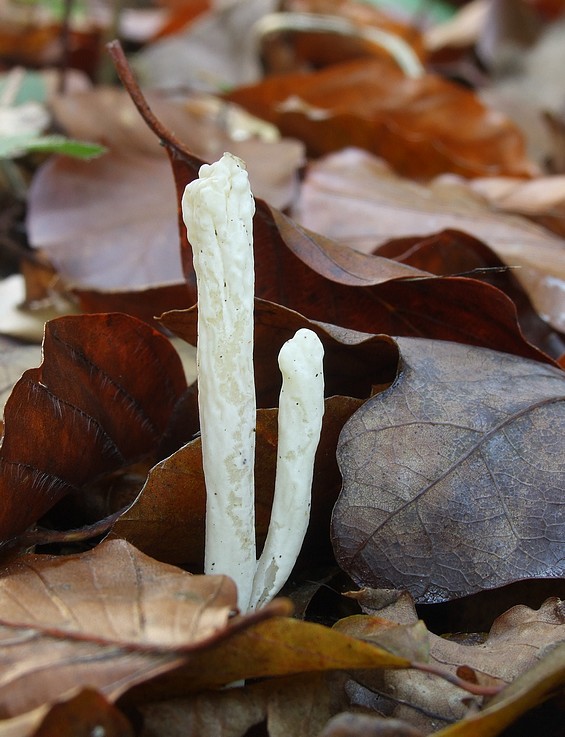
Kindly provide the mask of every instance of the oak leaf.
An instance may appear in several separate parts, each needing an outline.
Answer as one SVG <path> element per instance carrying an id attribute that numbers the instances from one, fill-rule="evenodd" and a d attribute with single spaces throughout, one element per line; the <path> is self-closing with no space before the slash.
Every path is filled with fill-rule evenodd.
<path id="1" fill-rule="evenodd" d="M 5 719 L 21 715 L 62 698 L 82 685 L 95 687 L 110 700 L 115 700 L 133 686 L 181 665 L 199 649 L 207 648 L 241 628 L 257 621 L 254 617 L 233 617 L 237 599 L 235 585 L 229 578 L 220 576 L 195 576 L 148 558 L 123 540 L 104 542 L 90 552 L 66 557 L 31 555 L 21 557 L 3 568 L 0 580 L 1 619 L 0 634 L 4 676 L 0 691 L 0 715 Z M 288 607 L 275 605 L 270 614 L 287 611 Z M 268 607 L 259 617 L 270 616 Z"/>

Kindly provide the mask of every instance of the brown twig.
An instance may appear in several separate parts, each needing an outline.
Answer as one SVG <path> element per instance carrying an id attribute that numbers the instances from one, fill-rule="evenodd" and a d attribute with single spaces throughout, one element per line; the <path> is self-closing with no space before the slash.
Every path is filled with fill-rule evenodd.
<path id="1" fill-rule="evenodd" d="M 169 147 L 176 148 L 188 157 L 192 156 L 185 146 L 155 115 L 148 104 L 132 71 L 119 40 L 113 40 L 106 45 L 107 50 L 113 62 L 119 78 L 148 127 L 152 130 L 162 143 Z"/>

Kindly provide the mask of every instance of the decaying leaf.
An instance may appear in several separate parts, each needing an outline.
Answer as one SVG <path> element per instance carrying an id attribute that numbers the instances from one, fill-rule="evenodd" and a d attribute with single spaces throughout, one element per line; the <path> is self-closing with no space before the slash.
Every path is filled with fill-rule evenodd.
<path id="1" fill-rule="evenodd" d="M 232 619 L 237 599 L 235 585 L 227 577 L 195 576 L 146 557 L 124 541 L 109 541 L 86 553 L 65 557 L 27 555 L 5 566 L 1 571 L 0 586 L 1 611 L 0 636 L 4 675 L 0 689 L 0 717 L 4 719 L 21 715 L 60 699 L 80 686 L 94 686 L 112 701 L 133 686 L 179 665 L 198 649 L 206 648 L 255 620 L 243 617 Z M 275 606 L 271 613 L 281 613 L 281 607 Z"/>
<path id="2" fill-rule="evenodd" d="M 565 482 L 562 447 L 565 378 L 560 370 L 499 353 L 447 343 L 399 339 L 403 365 L 393 386 L 367 402 L 344 427 L 338 447 L 338 460 L 344 479 L 342 492 L 334 510 L 332 538 L 339 563 L 360 585 L 407 588 L 420 602 L 440 602 L 525 578 L 564 577 L 563 489 Z"/>
<path id="3" fill-rule="evenodd" d="M 142 685 L 136 694 L 166 693 L 170 696 L 183 695 L 193 691 L 216 687 L 244 679 L 290 675 L 300 673 L 313 673 L 332 670 L 375 668 L 408 668 L 411 664 L 409 659 L 393 654 L 381 648 L 322 625 L 286 617 L 274 617 L 259 623 L 250 629 L 233 635 L 215 648 L 208 648 L 200 654 L 195 652 L 187 666 L 165 675 L 146 688 Z"/>
<path id="4" fill-rule="evenodd" d="M 441 637 L 427 630 L 423 622 L 419 620 L 413 601 L 407 594 L 403 594 L 394 602 L 372 616 L 360 615 L 343 619 L 335 626 L 345 633 L 365 639 L 398 654 L 422 662 L 429 662 L 455 674 L 464 669 L 467 680 L 485 684 L 512 682 L 537 664 L 542 657 L 565 636 L 565 609 L 562 601 L 554 597 L 545 601 L 538 610 L 523 606 L 515 606 L 497 618 L 493 624 L 488 635 L 468 637 L 464 644 L 450 637 Z M 470 716 L 480 708 L 485 708 L 481 698 L 471 697 L 456 686 L 421 672 L 411 670 L 400 672 L 392 671 L 357 673 L 352 675 L 360 690 L 365 689 L 381 695 L 374 704 L 383 708 L 388 699 L 388 713 L 392 716 L 404 719 L 427 734 L 438 729 L 441 725 Z M 379 592 L 363 591 L 352 594 L 361 604 L 364 611 L 372 613 L 371 598 Z"/>
<path id="5" fill-rule="evenodd" d="M 325 352 L 324 367 L 327 399 L 313 482 L 311 524 L 305 542 L 304 557 L 314 559 L 331 554 L 328 544 L 329 520 L 341 483 L 335 456 L 338 435 L 344 423 L 371 394 L 373 390 L 388 384 L 397 372 L 397 345 L 387 336 L 370 336 L 330 330 L 278 305 L 255 300 L 255 379 L 258 405 L 255 472 L 257 537 L 261 546 L 267 532 L 273 495 L 276 459 L 278 414 L 276 409 L 269 409 L 277 406 L 281 380 L 276 358 L 283 343 L 304 327 L 315 330 L 323 343 Z M 201 570 L 204 544 L 205 494 L 200 438 L 196 438 L 153 467 L 137 500 L 120 518 L 113 527 L 113 535 L 124 537 L 145 552 L 167 562 L 186 565 L 192 570 Z M 196 309 L 171 311 L 161 317 L 161 321 L 167 328 L 191 343 L 196 343 Z"/>
<path id="6" fill-rule="evenodd" d="M 202 735 L 221 735 L 225 737 L 243 737 L 252 726 L 265 722 L 268 737 L 282 737 L 287 734 L 296 737 L 316 737 L 329 719 L 346 701 L 343 691 L 343 677 L 333 673 L 316 673 L 274 679 L 240 688 L 202 692 L 191 697 L 142 705 L 140 710 L 144 717 L 144 737 L 156 737 L 166 732 L 168 737 L 198 737 Z"/>
<path id="7" fill-rule="evenodd" d="M 43 347 L 44 359 L 40 368 L 27 370 L 13 389 L 5 408 L 5 431 L 0 452 L 0 493 L 3 501 L 0 519 L 0 539 L 5 541 L 21 533 L 50 509 L 62 498 L 104 474 L 121 468 L 144 456 L 154 457 L 165 434 L 173 408 L 187 387 L 180 358 L 167 339 L 145 323 L 122 314 L 99 315 L 62 317 L 47 324 Z"/>
<path id="8" fill-rule="evenodd" d="M 303 228 L 279 211 L 258 200 L 254 222 L 255 262 L 260 265 L 256 274 L 256 295 L 300 311 L 310 318 L 372 333 L 425 336 L 487 346 L 543 360 L 547 359 L 525 341 L 517 324 L 515 306 L 498 290 L 472 279 L 423 279 L 427 274 L 385 258 L 371 257 L 340 245 Z M 196 178 L 202 161 L 193 155 L 152 113 L 135 80 L 119 45 L 115 42 L 108 47 L 121 79 L 148 125 L 163 143 L 171 160 L 179 203 L 187 183 Z M 196 289 L 191 250 L 182 224 L 180 232 L 183 269 L 190 294 L 195 295 Z M 351 291 L 351 287 L 365 287 L 369 289 Z"/>

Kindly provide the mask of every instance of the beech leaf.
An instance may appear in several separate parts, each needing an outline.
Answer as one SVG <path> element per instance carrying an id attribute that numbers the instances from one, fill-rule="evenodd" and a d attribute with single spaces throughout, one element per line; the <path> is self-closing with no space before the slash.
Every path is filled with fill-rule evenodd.
<path id="1" fill-rule="evenodd" d="M 433 74 L 426 74 L 417 79 L 408 78 L 391 63 L 365 58 L 333 65 L 320 71 L 275 75 L 257 84 L 239 88 L 228 94 L 227 99 L 240 104 L 253 114 L 277 125 L 283 133 L 304 141 L 311 156 L 318 156 L 351 145 L 366 149 L 385 158 L 400 174 L 422 179 L 446 172 L 454 172 L 468 177 L 493 175 L 530 176 L 536 173 L 536 167 L 526 158 L 523 138 L 517 128 L 501 114 L 493 115 L 471 91 Z"/>
<path id="2" fill-rule="evenodd" d="M 565 482 L 562 441 L 565 418 L 565 376 L 558 369 L 501 353 L 444 342 L 399 339 L 403 366 L 392 386 L 366 403 L 344 426 L 338 446 L 338 461 L 343 477 L 343 489 L 334 510 L 332 535 L 336 557 L 344 569 L 362 586 L 405 588 L 420 602 L 440 602 L 523 579 L 563 577 L 565 570 L 565 528 L 563 498 Z"/>
<path id="3" fill-rule="evenodd" d="M 120 314 L 69 316 L 50 321 L 46 326 L 43 346 L 44 360 L 40 368 L 27 370 L 15 386 L 5 406 L 5 432 L 0 450 L 0 540 L 4 541 L 21 533 L 54 506 L 56 502 L 104 474 L 122 468 L 146 456 L 153 457 L 158 451 L 173 409 L 186 387 L 182 364 L 172 345 L 162 334 L 135 318 Z"/>

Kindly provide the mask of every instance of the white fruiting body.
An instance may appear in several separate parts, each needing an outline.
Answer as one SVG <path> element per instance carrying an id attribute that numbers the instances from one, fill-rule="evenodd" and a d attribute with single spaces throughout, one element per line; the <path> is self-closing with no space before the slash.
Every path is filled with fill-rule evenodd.
<path id="1" fill-rule="evenodd" d="M 284 345 L 279 355 L 279 364 L 283 377 L 279 411 L 279 442 L 274 501 L 267 538 L 260 560 L 256 561 L 254 495 L 254 473 L 256 408 L 253 363 L 253 316 L 254 282 L 252 227 L 254 203 L 243 162 L 228 153 L 219 162 L 201 167 L 198 179 L 187 185 L 182 202 L 183 217 L 192 249 L 198 288 L 198 324 L 197 363 L 202 454 L 207 496 L 206 513 L 205 572 L 230 575 L 238 586 L 238 607 L 244 612 L 267 602 L 279 591 L 293 568 L 303 542 L 309 519 L 314 458 L 320 435 L 323 411 L 323 346 L 314 332 L 303 329 Z"/>
<path id="2" fill-rule="evenodd" d="M 206 513 L 205 573 L 227 573 L 235 580 L 238 590 L 238 605 L 243 612 L 248 609 L 256 560 L 255 543 L 254 474 L 256 409 L 253 362 L 254 267 L 252 237 L 252 220 L 255 208 L 245 168 L 239 159 L 227 154 L 218 162 L 200 167 L 199 178 L 187 186 L 182 201 L 183 216 L 192 248 L 198 287 L 198 326 L 197 359 L 199 409 L 204 471 L 207 492 Z"/>
<path id="3" fill-rule="evenodd" d="M 309 522 L 314 459 L 320 436 L 324 409 L 323 347 L 317 335 L 312 330 L 300 329 L 281 349 L 278 360 L 283 379 L 279 402 L 277 461 L 274 498 L 267 538 L 257 566 L 251 598 L 252 606 L 259 606 L 270 600 L 280 589 L 288 578 L 299 554 Z"/>

